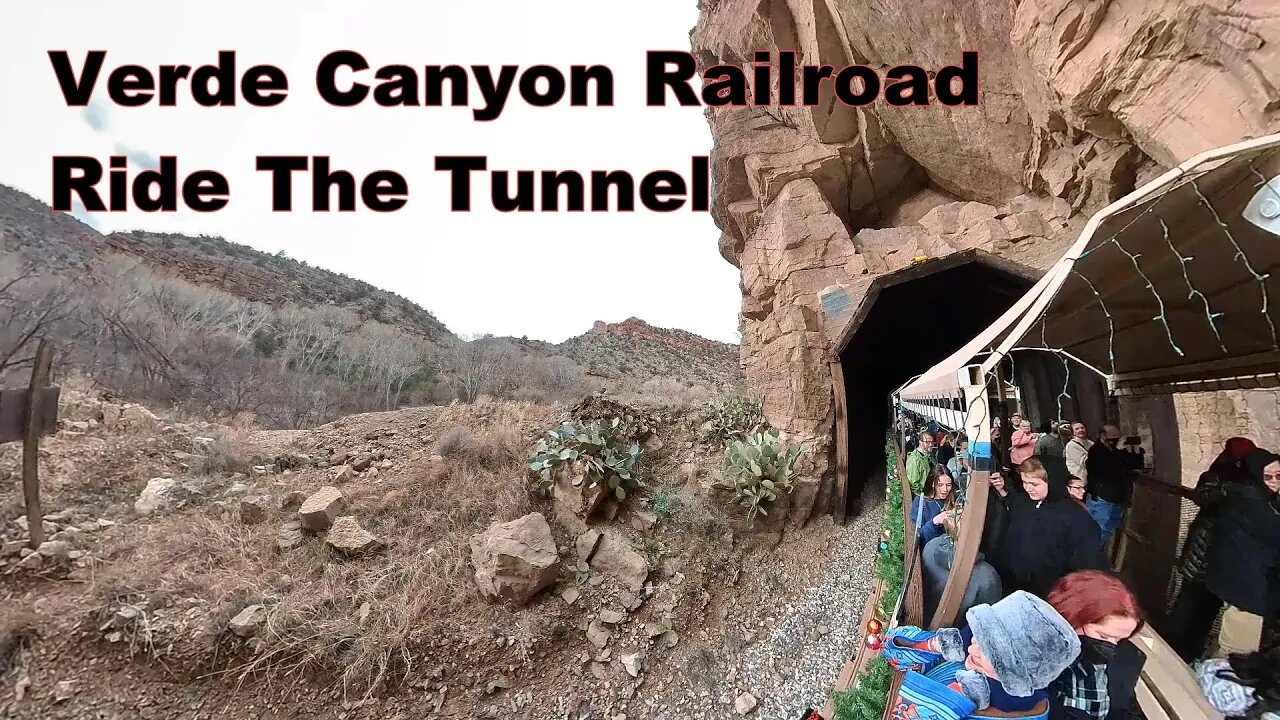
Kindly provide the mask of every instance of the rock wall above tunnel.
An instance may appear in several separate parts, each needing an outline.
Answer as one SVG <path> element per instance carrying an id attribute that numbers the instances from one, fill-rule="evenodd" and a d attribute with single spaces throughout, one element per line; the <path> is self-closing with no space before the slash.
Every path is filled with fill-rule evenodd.
<path id="1" fill-rule="evenodd" d="M 708 108 L 713 138 L 713 208 L 723 256 L 742 270 L 742 352 L 749 382 L 764 398 L 768 420 L 813 448 L 811 472 L 826 475 L 829 467 L 833 403 L 827 366 L 834 340 L 875 277 L 908 266 L 916 256 L 937 257 L 976 247 L 1041 271 L 1055 261 L 1092 212 L 1196 152 L 1280 129 L 1280 7 L 1272 0 L 1024 0 L 1020 2 L 964 3 L 935 0 L 703 0 L 701 17 L 690 38 L 700 65 L 743 64 L 758 50 L 796 49 L 799 64 L 869 65 L 882 72 L 897 63 L 938 67 L 959 62 L 964 49 L 980 53 L 980 105 L 895 108 L 881 103 L 855 109 L 825 96 L 818 107 Z"/>

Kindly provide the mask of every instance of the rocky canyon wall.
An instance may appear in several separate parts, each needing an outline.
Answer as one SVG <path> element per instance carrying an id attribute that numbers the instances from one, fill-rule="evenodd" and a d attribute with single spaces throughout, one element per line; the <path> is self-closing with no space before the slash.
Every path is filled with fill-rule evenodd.
<path id="1" fill-rule="evenodd" d="M 750 385 L 764 397 L 767 418 L 795 438 L 813 445 L 808 472 L 829 479 L 833 407 L 829 363 L 837 336 L 863 299 L 873 279 L 908 266 L 916 256 L 937 257 L 976 247 L 1041 272 L 1056 260 L 1091 213 L 1162 171 L 1202 150 L 1280 130 L 1280 4 L 1272 0 L 1032 0 L 981 2 L 938 0 L 704 0 L 700 19 L 690 38 L 700 66 L 750 63 L 754 50 L 796 50 L 799 64 L 868 65 L 882 71 L 900 63 L 935 68 L 958 63 L 964 50 L 980 52 L 980 105 L 895 107 L 878 102 L 856 109 L 826 97 L 819 107 L 708 108 L 713 137 L 713 215 L 721 231 L 721 254 L 741 270 L 743 359 Z"/>

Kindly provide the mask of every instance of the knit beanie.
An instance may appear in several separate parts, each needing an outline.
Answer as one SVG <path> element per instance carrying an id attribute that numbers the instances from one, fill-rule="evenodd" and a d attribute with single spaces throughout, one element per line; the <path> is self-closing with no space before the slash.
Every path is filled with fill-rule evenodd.
<path id="1" fill-rule="evenodd" d="M 1025 591 L 1017 591 L 992 605 L 978 605 L 967 611 L 966 616 L 975 641 L 989 660 L 1001 684 L 1009 694 L 1021 697 L 1031 696 L 1036 690 L 1047 688 L 1080 654 L 1079 636 L 1068 622 L 1047 602 Z"/>

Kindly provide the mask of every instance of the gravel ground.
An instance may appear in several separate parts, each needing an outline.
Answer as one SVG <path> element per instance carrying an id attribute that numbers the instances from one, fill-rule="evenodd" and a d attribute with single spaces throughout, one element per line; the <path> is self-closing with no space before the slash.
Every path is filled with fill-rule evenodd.
<path id="1" fill-rule="evenodd" d="M 846 661 L 853 653 L 859 634 L 862 611 L 874 581 L 873 555 L 881 533 L 882 507 L 873 505 L 843 528 L 834 556 L 819 584 L 809 588 L 777 624 L 768 640 L 751 647 L 744 653 L 738 686 L 760 689 L 759 706 L 751 716 L 762 720 L 794 720 L 804 707 L 821 708 Z"/>

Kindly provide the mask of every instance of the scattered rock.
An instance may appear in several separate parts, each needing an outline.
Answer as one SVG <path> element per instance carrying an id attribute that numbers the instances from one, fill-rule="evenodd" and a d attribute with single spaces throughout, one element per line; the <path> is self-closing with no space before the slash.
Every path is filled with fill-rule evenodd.
<path id="1" fill-rule="evenodd" d="M 734 704 L 735 712 L 740 715 L 746 715 L 752 712 L 757 707 L 757 699 L 750 693 L 744 692 L 735 699 Z"/>
<path id="2" fill-rule="evenodd" d="M 19 561 L 18 566 L 19 568 L 31 570 L 38 569 L 43 567 L 44 557 L 37 553 L 33 553 L 26 556 Z"/>
<path id="3" fill-rule="evenodd" d="M 277 530 L 277 546 L 282 552 L 297 547 L 303 543 L 304 538 L 300 521 L 294 520 L 282 523 Z"/>
<path id="4" fill-rule="evenodd" d="M 146 516 L 163 509 L 167 509 L 173 505 L 176 500 L 176 491 L 179 486 L 178 482 L 170 478 L 151 478 L 134 505 L 134 509 L 137 514 Z"/>
<path id="5" fill-rule="evenodd" d="M 390 459 L 381 461 L 378 465 L 378 469 L 384 471 L 392 469 L 394 467 L 394 463 Z"/>
<path id="6" fill-rule="evenodd" d="M 160 424 L 159 418 L 143 406 L 130 404 L 123 407 L 120 412 L 119 417 L 120 423 L 133 429 L 157 429 Z"/>
<path id="7" fill-rule="evenodd" d="M 47 559 L 54 560 L 65 560 L 72 547 L 65 541 L 54 541 L 50 540 L 42 543 L 37 549 L 37 553 Z"/>
<path id="8" fill-rule="evenodd" d="M 601 662 L 592 662 L 590 668 L 591 674 L 598 680 L 603 680 L 607 675 L 607 666 Z"/>
<path id="9" fill-rule="evenodd" d="M 638 677 L 642 668 L 642 664 L 643 655 L 639 651 L 634 653 L 624 654 L 619 657 L 620 662 L 631 677 Z"/>
<path id="10" fill-rule="evenodd" d="M 523 606 L 540 591 L 555 582 L 559 574 L 560 562 L 554 539 L 545 517 L 539 513 L 531 513 L 509 523 L 495 523 L 483 532 L 475 535 L 470 540 L 471 558 L 475 571 L 475 581 L 485 597 L 509 599 Z"/>
<path id="11" fill-rule="evenodd" d="M 315 532 L 327 530 L 342 512 L 345 508 L 345 501 L 338 488 L 331 486 L 326 486 L 319 489 L 305 500 L 299 511 L 299 516 L 302 528 Z"/>
<path id="12" fill-rule="evenodd" d="M 266 520 L 270 511 L 270 497 L 263 495 L 245 497 L 240 502 L 239 510 L 241 522 L 245 524 L 256 524 Z"/>
<path id="13" fill-rule="evenodd" d="M 611 576 L 619 581 L 630 591 L 637 592 L 643 587 L 649 571 L 648 561 L 631 547 L 625 537 L 611 531 L 606 531 L 592 559 L 589 563 L 592 569 Z"/>
<path id="14" fill-rule="evenodd" d="M 631 513 L 631 522 L 632 526 L 639 530 L 644 531 L 653 527 L 657 521 L 657 515 L 651 512 L 642 510 L 638 510 Z"/>
<path id="15" fill-rule="evenodd" d="M 355 477 L 355 472 L 350 465 L 343 464 L 338 469 L 334 475 L 333 481 L 340 484 L 348 481 Z"/>
<path id="16" fill-rule="evenodd" d="M 294 510 L 299 509 L 308 496 L 302 491 L 293 490 L 286 494 L 281 500 L 279 506 L 281 510 Z"/>
<path id="17" fill-rule="evenodd" d="M 250 605 L 241 610 L 227 625 L 231 632 L 240 637 L 250 637 L 257 633 L 260 627 L 266 622 L 267 616 L 266 608 L 262 605 Z"/>
<path id="18" fill-rule="evenodd" d="M 561 593 L 561 597 L 567 605 L 573 605 L 580 596 L 579 591 L 575 588 L 569 587 Z"/>
<path id="19" fill-rule="evenodd" d="M 75 681 L 68 681 L 56 682 L 54 693 L 54 703 L 62 703 L 74 696 L 75 692 Z"/>
<path id="20" fill-rule="evenodd" d="M 26 545 L 22 540 L 4 542 L 0 547 L 0 557 L 5 557 L 13 555 L 18 555 Z"/>
<path id="21" fill-rule="evenodd" d="M 353 556 L 373 551 L 382 547 L 381 541 L 375 536 L 364 529 L 353 516 L 342 516 L 333 522 L 325 538 L 326 544 L 331 548 L 346 556 Z"/>
<path id="22" fill-rule="evenodd" d="M 374 457 L 372 453 L 365 452 L 360 454 L 350 461 L 350 467 L 357 472 L 362 472 L 368 469 L 374 462 Z"/>
<path id="23" fill-rule="evenodd" d="M 624 614 L 614 610 L 606 609 L 599 613 L 599 621 L 606 624 L 615 625 L 622 623 L 627 618 Z"/>
<path id="24" fill-rule="evenodd" d="M 506 689 L 510 688 L 510 679 L 504 675 L 500 675 L 486 683 L 486 694 L 492 694 L 499 689 Z"/>
<path id="25" fill-rule="evenodd" d="M 590 529 L 578 536 L 575 542 L 576 551 L 579 558 L 582 562 L 589 562 L 594 555 L 599 545 L 602 535 L 601 531 L 594 529 Z"/>
<path id="26" fill-rule="evenodd" d="M 602 649 L 607 645 L 610 639 L 610 632 L 603 624 L 598 621 L 592 621 L 588 627 L 586 633 L 588 641 L 597 648 Z"/>

